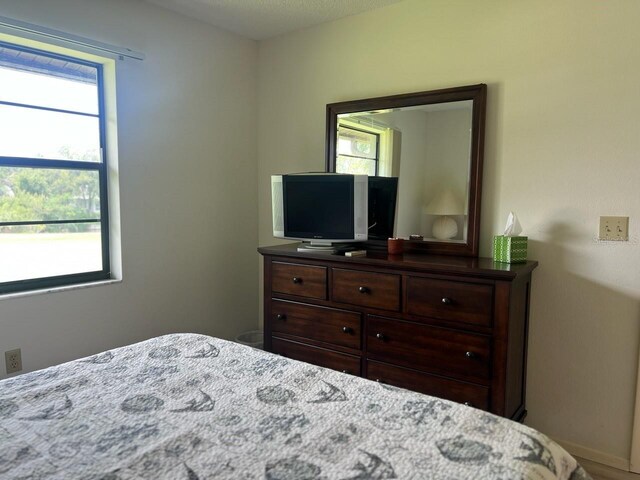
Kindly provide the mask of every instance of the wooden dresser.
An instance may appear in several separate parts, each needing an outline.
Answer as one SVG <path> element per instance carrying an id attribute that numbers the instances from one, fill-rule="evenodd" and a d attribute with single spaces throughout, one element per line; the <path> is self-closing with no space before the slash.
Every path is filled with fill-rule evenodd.
<path id="1" fill-rule="evenodd" d="M 382 382 L 463 403 L 520 421 L 526 416 L 525 403 L 528 322 L 531 273 L 538 263 L 532 261 L 515 265 L 496 263 L 491 259 L 413 254 L 398 256 L 370 252 L 366 257 L 358 257 L 296 252 L 296 244 L 257 249 L 264 257 L 264 349 L 278 354 Z"/>

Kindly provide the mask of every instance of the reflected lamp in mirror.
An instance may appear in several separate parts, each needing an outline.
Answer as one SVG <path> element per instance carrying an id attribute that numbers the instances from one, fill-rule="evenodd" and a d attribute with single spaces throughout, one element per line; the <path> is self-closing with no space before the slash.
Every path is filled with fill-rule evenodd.
<path id="1" fill-rule="evenodd" d="M 437 216 L 432 226 L 432 235 L 435 239 L 442 240 L 450 240 L 458 234 L 458 226 L 456 220 L 451 216 L 459 215 L 463 215 L 465 211 L 464 205 L 460 197 L 455 194 L 451 189 L 444 189 L 430 201 L 430 203 L 423 208 L 426 214 Z"/>

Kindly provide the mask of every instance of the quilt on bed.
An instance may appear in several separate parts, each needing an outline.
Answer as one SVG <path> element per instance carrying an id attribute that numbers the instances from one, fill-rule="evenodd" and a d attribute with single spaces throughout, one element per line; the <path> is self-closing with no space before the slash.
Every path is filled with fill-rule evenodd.
<path id="1" fill-rule="evenodd" d="M 278 356 L 219 339 L 196 334 L 178 334 L 164 336 L 0 382 L 0 478 L 59 479 L 269 479 L 567 479 L 576 480 L 589 478 L 575 460 L 547 437 L 527 427 L 466 406 L 399 389 Z"/>

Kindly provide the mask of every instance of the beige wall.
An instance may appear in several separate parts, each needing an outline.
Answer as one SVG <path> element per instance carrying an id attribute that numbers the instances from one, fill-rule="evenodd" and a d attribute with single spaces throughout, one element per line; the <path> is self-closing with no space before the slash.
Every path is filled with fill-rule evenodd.
<path id="1" fill-rule="evenodd" d="M 331 102 L 478 83 L 488 83 L 488 104 L 480 255 L 489 256 L 492 235 L 500 231 L 510 209 L 516 211 L 530 240 L 530 257 L 541 262 L 533 281 L 527 399 L 529 412 L 527 423 L 558 439 L 568 441 L 624 461 L 629 454 L 640 328 L 640 194 L 640 134 L 640 34 L 640 3 L 636 0 L 534 0 L 408 0 L 385 8 L 262 42 L 259 53 L 259 186 L 259 238 L 261 245 L 279 243 L 271 237 L 269 174 L 324 169 L 325 105 Z M 630 215 L 630 242 L 623 243 L 596 242 L 599 215 Z"/>
<path id="2" fill-rule="evenodd" d="M 257 327 L 258 298 L 256 164 L 257 48 L 256 43 L 141 2 L 125 0 L 0 0 L 0 11 L 2 15 L 145 52 L 147 60 L 118 62 L 117 90 L 122 248 L 124 282 L 114 285 L 0 301 L 0 352 L 21 347 L 25 371 L 39 368 L 167 332 L 184 331 L 207 333 L 232 339 L 238 332 Z"/>

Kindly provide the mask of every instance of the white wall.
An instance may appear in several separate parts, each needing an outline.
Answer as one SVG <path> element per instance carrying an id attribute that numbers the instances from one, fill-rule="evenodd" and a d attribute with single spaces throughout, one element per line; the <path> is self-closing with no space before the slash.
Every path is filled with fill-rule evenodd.
<path id="1" fill-rule="evenodd" d="M 419 111 L 407 111 L 399 113 L 393 112 L 386 114 L 380 114 L 381 121 L 400 132 L 400 159 L 397 202 L 397 213 L 395 223 L 395 235 L 406 237 L 412 234 L 425 234 L 421 227 L 422 207 L 425 203 L 424 197 L 425 193 L 425 179 L 423 166 L 428 154 L 429 143 L 425 133 L 427 129 L 427 113 Z M 409 205 L 416 208 L 401 208 Z"/>
<path id="2" fill-rule="evenodd" d="M 145 52 L 147 58 L 144 62 L 128 61 L 117 63 L 117 90 L 122 246 L 124 282 L 114 285 L 0 301 L 0 352 L 21 347 L 24 367 L 28 371 L 164 333 L 179 331 L 199 332 L 229 338 L 244 330 L 255 328 L 258 322 L 256 171 L 257 45 L 250 41 L 138 1 L 118 0 L 0 0 L 0 11 L 2 15 Z"/>
<path id="3" fill-rule="evenodd" d="M 269 174 L 324 169 L 325 104 L 347 100 L 487 82 L 488 97 L 481 240 L 481 256 L 489 256 L 492 235 L 500 232 L 509 210 L 516 211 L 530 239 L 530 257 L 541 262 L 533 277 L 527 399 L 529 414 L 526 422 L 551 436 L 589 448 L 618 460 L 628 459 L 639 343 L 640 297 L 640 170 L 638 159 L 640 148 L 640 53 L 639 2 L 635 0 L 540 0 L 525 2 L 506 0 L 407 0 L 388 7 L 262 42 L 259 54 L 259 237 L 261 245 L 277 243 L 270 234 Z M 616 244 L 596 242 L 599 215 L 630 215 L 630 242 Z"/>

